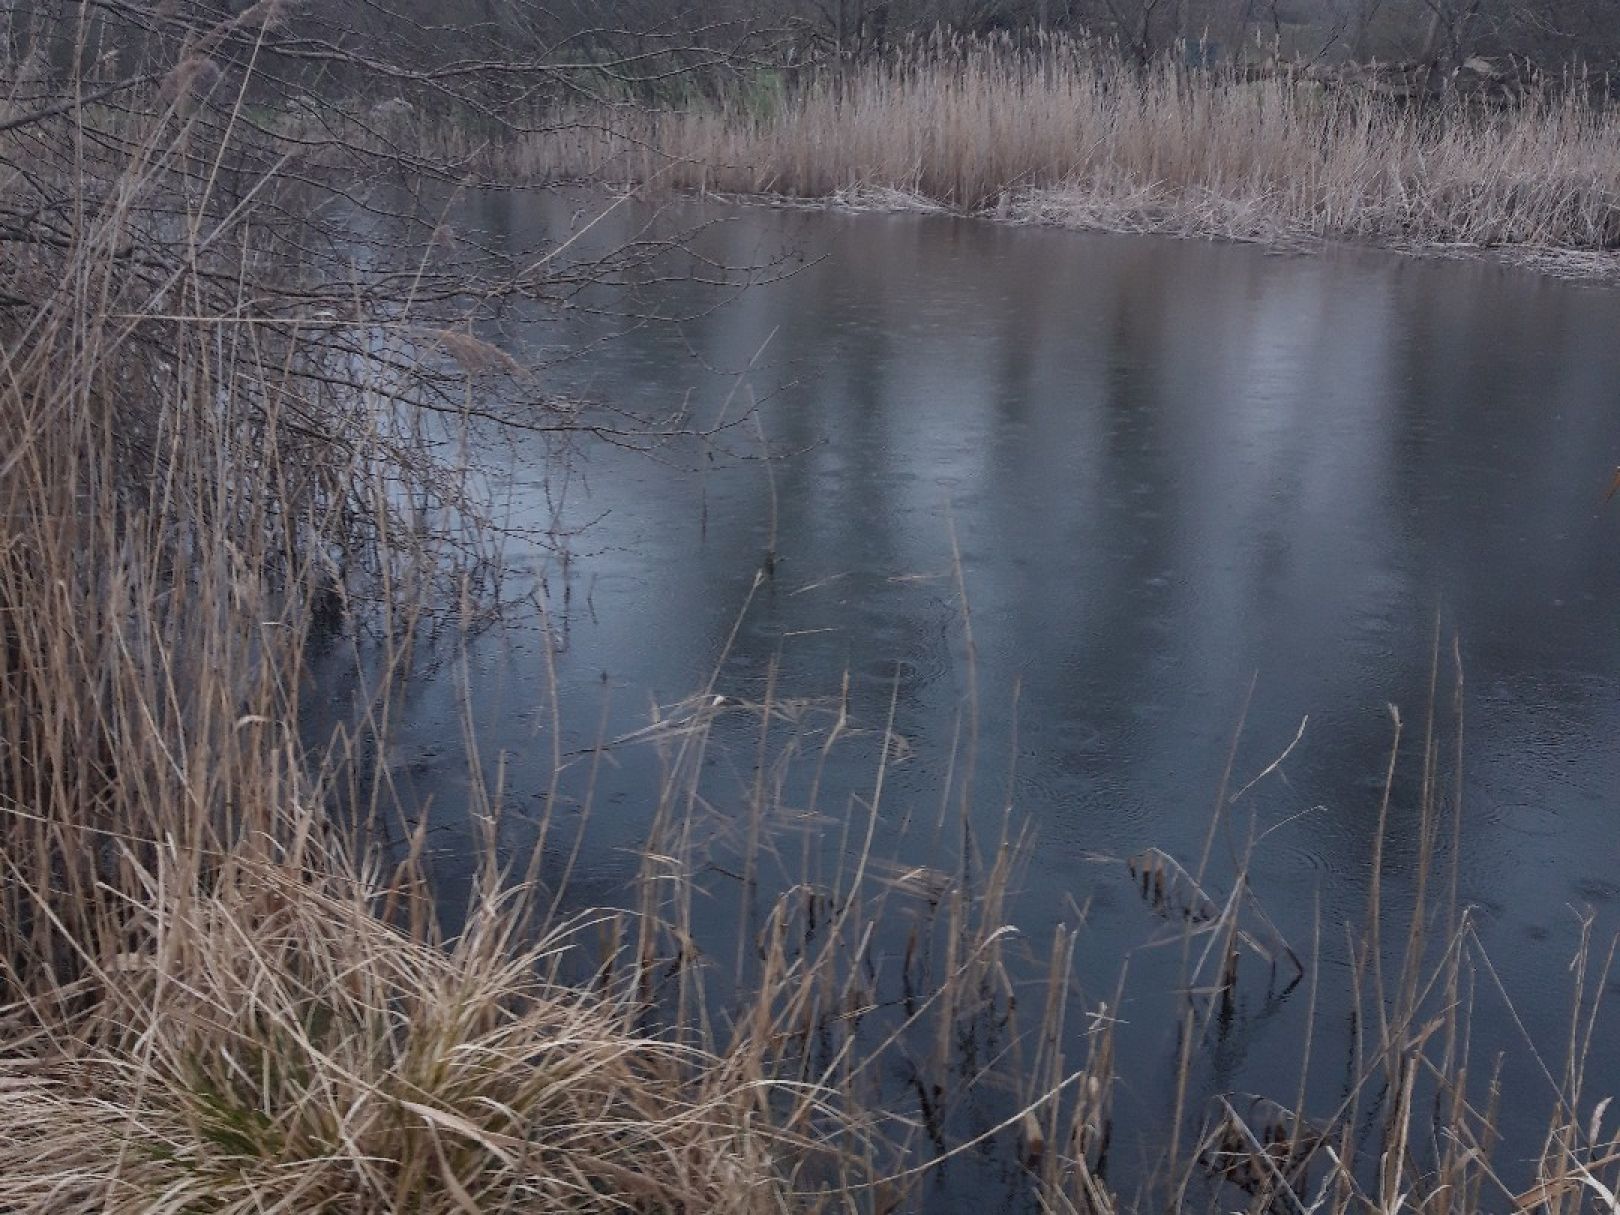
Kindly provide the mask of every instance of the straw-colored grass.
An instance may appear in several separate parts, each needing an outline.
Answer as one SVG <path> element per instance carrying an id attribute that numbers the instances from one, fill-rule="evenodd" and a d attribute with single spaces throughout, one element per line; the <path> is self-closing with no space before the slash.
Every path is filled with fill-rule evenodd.
<path id="1" fill-rule="evenodd" d="M 265 301 L 300 287 L 296 265 L 255 248 L 262 229 L 242 216 L 208 228 L 169 207 L 175 191 L 208 216 L 213 180 L 177 156 L 200 132 L 162 103 L 121 131 L 122 158 L 92 159 L 43 206 L 37 127 L 0 148 L 0 198 L 9 213 L 78 214 L 61 235 L 11 228 L 0 259 L 0 627 L 0 1208 L 10 1211 L 159 1211 L 782 1210 L 801 1146 L 785 1124 L 819 1110 L 810 1086 L 776 1118 L 757 1075 L 644 1027 L 645 1004 L 618 991 L 569 988 L 554 973 L 571 939 L 553 924 L 535 928 L 519 896 L 482 905 L 453 946 L 437 940 L 428 891 L 410 861 L 388 866 L 329 809 L 360 784 L 360 735 L 386 743 L 386 712 L 363 696 L 357 721 L 326 750 L 306 751 L 300 725 L 311 638 L 345 616 L 382 639 L 375 694 L 385 697 L 444 575 L 468 574 L 478 525 L 456 509 L 463 473 L 432 446 L 446 431 L 410 408 L 429 375 L 360 364 L 330 326 L 303 334 Z M 81 132 L 64 121 L 44 148 L 68 154 Z"/>
<path id="2" fill-rule="evenodd" d="M 627 110 L 574 112 L 493 147 L 488 162 L 540 181 L 574 177 L 738 194 L 938 206 L 1077 227 L 1284 242 L 1344 239 L 1419 247 L 1466 246 L 1589 253 L 1620 249 L 1620 116 L 1591 104 L 1578 86 L 1502 104 L 1456 95 L 1426 105 L 1398 102 L 1343 81 L 1330 87 L 1317 74 L 1283 70 L 1260 79 L 1160 65 L 1142 70 L 1090 45 L 1057 41 L 1029 50 L 990 41 L 930 45 L 838 73 L 813 75 L 770 108 L 747 104 L 649 113 Z"/>
<path id="3" fill-rule="evenodd" d="M 708 717 L 655 736 L 675 749 L 670 780 L 646 792 L 657 818 L 643 876 L 611 912 L 560 919 L 560 894 L 537 880 L 545 830 L 525 858 L 499 852 L 502 790 L 479 779 L 463 812 L 479 839 L 477 896 L 454 940 L 444 940 L 423 859 L 427 820 L 389 795 L 387 764 L 394 697 L 430 619 L 452 638 L 481 617 L 480 573 L 498 555 L 462 461 L 483 375 L 511 371 L 509 357 L 412 310 L 428 276 L 403 274 L 396 294 L 351 301 L 310 289 L 298 218 L 241 201 L 281 190 L 273 156 L 265 179 L 236 177 L 230 111 L 188 111 L 155 91 L 91 136 L 70 109 L 0 140 L 0 343 L 0 846 L 0 1209 L 36 1211 L 794 1211 L 901 1203 L 919 1178 L 915 1125 L 862 1101 L 904 1035 L 949 1044 L 1000 996 L 980 990 L 1000 961 L 999 877 L 985 895 L 953 894 L 949 962 L 917 1012 L 868 1040 L 862 992 L 881 876 L 781 897 L 747 983 L 725 1000 L 710 995 L 692 941 L 695 778 Z M 329 738 L 314 738 L 305 715 L 317 644 L 355 653 L 356 700 Z M 1012 1099 L 1009 1117 L 1045 1108 L 1045 1088 Z M 446 350 L 465 373 L 447 392 Z"/>
<path id="4" fill-rule="evenodd" d="M 630 1006 L 546 978 L 567 938 L 513 939 L 510 919 L 492 911 L 447 948 L 402 934 L 350 891 L 330 892 L 268 864 L 228 865 L 203 894 L 161 862 L 147 877 L 152 897 L 131 926 L 141 946 L 92 965 L 85 982 L 98 1002 L 98 1032 L 40 1042 L 41 1053 L 0 1059 L 0 1088 L 7 1104 L 0 1144 L 0 1194 L 9 1209 L 422 1212 L 687 1210 L 754 1212 L 786 1209 L 786 1186 L 774 1155 L 788 1146 L 751 1080 L 719 1060 L 636 1031 Z"/>

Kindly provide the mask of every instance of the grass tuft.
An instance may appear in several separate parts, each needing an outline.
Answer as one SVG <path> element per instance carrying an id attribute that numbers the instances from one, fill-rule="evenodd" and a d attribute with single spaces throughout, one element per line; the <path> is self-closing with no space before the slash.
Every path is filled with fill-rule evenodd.
<path id="1" fill-rule="evenodd" d="M 329 892 L 259 863 L 234 867 L 202 898 L 166 873 L 155 874 L 147 948 L 96 971 L 98 1007 L 94 1028 L 70 1038 L 56 1025 L 48 1052 L 0 1061 L 0 1086 L 8 1096 L 0 1152 L 5 1197 L 25 1209 L 150 1210 L 161 1201 L 181 1210 L 259 1211 L 270 1198 L 287 1210 L 442 1211 L 537 1209 L 581 1212 L 674 1209 L 751 1212 L 781 1209 L 787 1200 L 777 1152 L 802 1149 L 764 1117 L 758 1087 L 711 1055 L 637 1032 L 632 1004 L 546 978 L 568 941 L 564 931 L 526 944 L 511 940 L 508 921 L 494 908 L 448 949 L 410 937 L 383 922 L 353 891 Z"/>

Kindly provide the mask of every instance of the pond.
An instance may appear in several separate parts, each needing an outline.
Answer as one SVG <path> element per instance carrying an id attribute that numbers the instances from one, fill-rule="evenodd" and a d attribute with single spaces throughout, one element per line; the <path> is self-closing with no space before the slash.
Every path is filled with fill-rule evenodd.
<path id="1" fill-rule="evenodd" d="M 561 460 L 553 443 L 518 437 L 508 498 L 514 521 L 570 532 L 566 566 L 549 546 L 512 543 L 509 556 L 543 583 L 547 615 L 518 613 L 467 654 L 475 694 L 464 698 L 456 660 L 411 687 L 401 734 L 415 793 L 437 806 L 436 865 L 453 886 L 468 851 L 465 720 L 485 757 L 502 756 L 507 800 L 532 807 L 550 791 L 553 748 L 572 756 L 648 725 L 650 710 L 702 690 L 743 700 L 846 701 L 852 721 L 902 734 L 880 806 L 876 852 L 927 865 L 942 802 L 959 795 L 964 736 L 977 738 L 973 826 L 992 844 L 1007 810 L 1032 840 L 1007 913 L 1040 955 L 1055 925 L 1085 919 L 1076 965 L 1086 1007 L 1108 1000 L 1129 961 L 1119 1032 L 1118 1170 L 1150 1170 L 1174 1099 L 1177 953 L 1124 863 L 1152 846 L 1196 866 L 1231 762 L 1211 871 L 1223 891 L 1252 837 L 1249 879 L 1271 920 L 1319 978 L 1308 1107 L 1328 1113 L 1345 1094 L 1351 945 L 1364 923 L 1396 705 L 1404 729 L 1382 854 L 1384 936 L 1404 940 L 1419 869 L 1423 734 L 1434 700 L 1440 800 L 1461 794 L 1462 831 L 1440 830 L 1433 869 L 1474 913 L 1474 1045 L 1482 1060 L 1507 1050 L 1505 1126 L 1535 1152 L 1550 1091 L 1519 1026 L 1558 1072 L 1568 1031 L 1571 959 L 1588 910 L 1603 948 L 1620 920 L 1620 507 L 1603 497 L 1620 455 L 1620 294 L 1477 261 L 1421 261 L 1357 249 L 1282 256 L 1251 247 L 998 226 L 942 216 L 624 204 L 591 229 L 582 246 L 695 229 L 687 243 L 715 264 L 760 267 L 760 283 L 734 293 L 678 272 L 586 297 L 595 313 L 508 315 L 497 337 L 528 357 L 601 342 L 545 370 L 545 389 L 699 431 L 636 450 L 592 441 Z M 1194 1094 L 1251 1090 L 1293 1099 L 1310 994 L 1249 964 L 1235 1003 L 1200 1054 Z M 653 810 L 657 759 L 627 745 L 607 764 L 574 764 L 562 784 L 577 812 L 588 767 L 593 811 L 570 897 L 586 903 L 622 900 Z M 515 257 L 578 223 L 575 197 L 505 194 L 469 203 L 461 224 Z M 709 759 L 740 800 L 755 778 L 752 725 Z M 833 757 L 829 788 L 870 789 L 872 748 Z M 731 895 L 703 913 L 725 957 L 737 912 Z M 1592 1072 L 1615 1075 L 1620 1037 L 1598 1034 Z M 1460 772 L 1452 708 L 1457 663 L 1464 683 Z M 850 801 L 822 801 L 835 830 Z M 553 739 L 552 677 L 562 732 Z"/>

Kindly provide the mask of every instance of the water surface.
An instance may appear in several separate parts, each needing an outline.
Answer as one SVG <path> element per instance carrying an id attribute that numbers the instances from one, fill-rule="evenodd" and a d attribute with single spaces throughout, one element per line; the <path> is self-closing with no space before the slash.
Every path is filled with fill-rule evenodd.
<path id="1" fill-rule="evenodd" d="M 969 692 L 976 695 L 984 831 L 1010 806 L 1035 839 L 1014 910 L 1034 942 L 1087 908 L 1079 965 L 1087 1001 L 1108 995 L 1127 955 L 1134 973 L 1122 1033 L 1121 1115 L 1146 1145 L 1120 1149 L 1137 1165 L 1151 1157 L 1175 1038 L 1165 951 L 1141 950 L 1160 928 L 1128 882 L 1122 859 L 1151 845 L 1196 861 L 1241 719 L 1230 788 L 1238 789 L 1300 737 L 1276 772 L 1245 795 L 1216 839 L 1217 872 L 1258 831 L 1253 881 L 1283 933 L 1323 967 L 1315 1103 L 1330 1110 L 1343 1085 L 1345 924 L 1361 925 L 1395 705 L 1407 729 L 1386 846 L 1386 922 L 1404 931 L 1416 857 L 1417 762 L 1439 636 L 1441 719 L 1449 732 L 1454 652 L 1466 678 L 1462 775 L 1446 755 L 1441 783 L 1463 793 L 1459 891 L 1527 1029 L 1560 1056 L 1578 914 L 1592 910 L 1604 940 L 1619 920 L 1620 508 L 1602 497 L 1620 454 L 1620 294 L 1477 262 L 1426 262 L 1355 250 L 1281 257 L 1248 247 L 1010 228 L 948 218 L 773 210 L 623 207 L 590 233 L 591 242 L 705 222 L 696 247 L 731 266 L 773 264 L 766 283 L 736 295 L 680 280 L 590 297 L 615 317 L 508 316 L 498 339 L 530 355 L 617 333 L 619 337 L 547 371 L 547 387 L 653 418 L 683 407 L 713 441 L 672 440 L 650 455 L 587 443 L 563 466 L 550 444 L 519 442 L 513 509 L 518 519 L 580 526 L 566 571 L 541 546 L 513 558 L 544 574 L 550 622 L 521 621 L 475 647 L 473 720 L 485 754 L 505 753 L 512 799 L 544 797 L 552 755 L 540 645 L 552 637 L 568 750 L 645 725 L 648 708 L 703 688 L 757 700 L 771 677 L 782 696 L 835 697 L 848 674 L 855 718 L 880 725 L 890 703 L 916 754 L 890 772 L 882 834 L 904 853 L 901 820 L 936 813 L 945 761 Z M 1261 981 L 1222 1030 L 1200 1083 L 1291 1097 L 1302 1041 L 1304 989 L 1280 996 Z M 578 898 L 618 898 L 649 817 L 653 759 L 627 754 L 599 773 Z M 452 665 L 414 689 L 406 736 L 420 788 L 450 810 L 466 800 L 460 698 Z M 464 221 L 516 255 L 566 229 L 575 200 L 507 194 L 473 204 Z M 1539 1102 L 1547 1094 L 1494 987 L 1480 977 L 1477 1045 L 1518 1052 L 1508 1079 Z M 1598 1070 L 1620 1064 L 1620 1041 L 1600 1034 Z M 956 553 L 977 657 L 970 666 Z M 748 785 L 747 746 L 726 761 Z M 447 872 L 462 836 L 439 838 Z M 774 575 L 755 583 L 773 546 Z"/>

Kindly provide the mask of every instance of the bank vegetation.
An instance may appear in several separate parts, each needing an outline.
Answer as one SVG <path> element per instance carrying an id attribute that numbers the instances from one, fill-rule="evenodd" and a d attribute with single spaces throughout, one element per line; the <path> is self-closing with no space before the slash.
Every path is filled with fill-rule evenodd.
<path id="1" fill-rule="evenodd" d="M 725 100 L 654 109 L 569 105 L 490 147 L 501 169 L 537 181 L 577 179 L 732 195 L 933 209 L 1090 229 L 1237 239 L 1300 247 L 1344 240 L 1431 251 L 1490 251 L 1575 272 L 1611 272 L 1620 246 L 1620 113 L 1576 80 L 1521 82 L 1478 60 L 1462 73 L 1464 84 L 1430 97 L 1427 70 L 1409 66 L 1279 64 L 1191 69 L 1165 59 L 1139 66 L 1105 45 L 1059 37 L 1027 42 L 930 38 L 885 58 L 803 76 L 790 87 L 740 89 Z M 451 131 L 450 147 L 476 159 L 473 143 Z"/>

